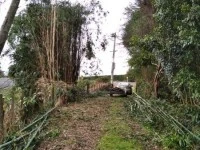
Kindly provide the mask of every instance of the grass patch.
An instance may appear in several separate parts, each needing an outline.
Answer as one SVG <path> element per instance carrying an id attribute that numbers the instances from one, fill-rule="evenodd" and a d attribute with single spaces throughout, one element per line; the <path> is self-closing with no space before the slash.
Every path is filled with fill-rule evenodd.
<path id="1" fill-rule="evenodd" d="M 135 140 L 131 139 L 126 139 L 122 137 L 121 138 L 119 134 L 110 133 L 107 133 L 107 134 L 103 136 L 100 142 L 98 149 L 101 150 L 139 150 L 141 149 L 139 145 L 137 144 Z"/>
<path id="2" fill-rule="evenodd" d="M 122 104 L 121 99 L 115 100 L 117 99 L 115 99 L 112 104 L 109 113 L 108 118 L 104 125 L 104 131 L 105 133 L 101 139 L 97 149 L 102 150 L 138 150 L 142 149 L 141 145 L 139 144 L 137 140 L 133 139 L 132 131 L 128 124 L 126 120 L 127 118 L 127 117 Z"/>
<path id="3" fill-rule="evenodd" d="M 59 129 L 53 129 L 55 130 L 50 130 L 52 131 L 48 132 L 47 136 L 50 138 L 54 138 L 59 136 L 61 132 Z"/>

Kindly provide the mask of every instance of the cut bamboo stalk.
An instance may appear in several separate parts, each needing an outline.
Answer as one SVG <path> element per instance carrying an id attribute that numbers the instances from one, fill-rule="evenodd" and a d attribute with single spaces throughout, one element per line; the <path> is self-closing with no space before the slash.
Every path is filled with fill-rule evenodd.
<path id="1" fill-rule="evenodd" d="M 149 102 L 148 102 L 136 93 L 134 93 L 141 101 L 142 99 L 143 105 L 148 105 L 148 109 L 149 107 L 152 111 L 156 110 L 158 112 L 155 114 L 159 115 L 165 120 L 170 122 L 174 125 L 180 130 L 184 133 L 182 129 L 183 129 L 193 137 L 199 141 L 200 141 L 200 137 L 197 135 L 196 135 L 188 129 L 178 121 L 172 116 L 164 112 L 162 109 L 158 108 L 153 108 Z M 161 115 L 162 114 L 164 115 Z"/>
<path id="2" fill-rule="evenodd" d="M 18 132 L 23 132 L 29 128 L 34 125 L 41 120 L 55 109 L 57 107 L 55 107 L 53 108 L 46 112 L 46 113 L 36 120 L 21 130 Z"/>
<path id="3" fill-rule="evenodd" d="M 23 135 L 8 142 L 1 145 L 0 144 L 0 149 L 1 149 L 15 142 L 16 142 L 29 135 L 33 132 L 35 131 L 35 129 L 30 132 Z"/>
<path id="4" fill-rule="evenodd" d="M 47 119 L 47 116 L 45 116 L 44 120 L 42 122 L 35 132 L 34 133 L 30 140 L 28 142 L 26 146 L 25 146 L 23 150 L 28 150 L 28 149 L 32 142 L 35 138 L 39 131 L 40 131 L 44 124 Z"/>

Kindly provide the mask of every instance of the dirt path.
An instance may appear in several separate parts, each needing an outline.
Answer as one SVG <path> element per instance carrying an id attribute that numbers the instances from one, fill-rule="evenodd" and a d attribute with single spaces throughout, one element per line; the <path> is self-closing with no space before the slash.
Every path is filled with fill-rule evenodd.
<path id="1" fill-rule="evenodd" d="M 123 106 L 123 99 L 119 98 L 102 97 L 83 101 L 82 103 L 71 104 L 67 107 L 60 108 L 53 114 L 47 127 L 44 131 L 45 135 L 45 140 L 42 141 L 36 149 L 39 150 L 96 150 L 94 149 L 103 150 L 129 150 L 150 149 L 155 150 L 160 149 L 153 144 L 149 147 L 140 139 L 139 139 L 137 135 L 142 136 L 146 134 L 140 125 L 135 122 L 131 121 Z"/>

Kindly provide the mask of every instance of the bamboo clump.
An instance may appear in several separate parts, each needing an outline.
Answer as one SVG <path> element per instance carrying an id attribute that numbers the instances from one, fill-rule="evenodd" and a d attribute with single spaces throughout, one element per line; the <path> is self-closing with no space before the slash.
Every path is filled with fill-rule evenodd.
<path id="1" fill-rule="evenodd" d="M 15 133 L 15 134 L 11 140 L 4 142 L 1 146 L 0 144 L 0 149 L 2 150 L 13 149 L 13 146 L 16 149 L 21 149 L 26 150 L 30 147 L 33 142 L 33 141 L 39 133 L 44 126 L 47 120 L 47 118 L 52 111 L 55 110 L 56 107 L 53 108 L 49 110 L 44 114 L 34 121 L 19 131 Z"/>
<path id="2" fill-rule="evenodd" d="M 192 137 L 196 139 L 198 141 L 200 141 L 200 137 L 191 131 L 187 128 L 181 123 L 171 115 L 167 113 L 160 108 L 156 107 L 151 104 L 146 100 L 144 99 L 136 93 L 134 93 L 136 97 L 132 99 L 134 100 L 133 101 L 129 103 L 131 112 L 133 111 L 133 107 L 136 111 L 141 111 L 143 115 L 145 115 L 147 119 L 151 122 L 152 121 L 151 118 L 152 115 L 156 115 L 156 116 L 161 118 L 167 123 L 172 126 L 175 130 L 182 132 L 182 134 L 188 134 Z"/>

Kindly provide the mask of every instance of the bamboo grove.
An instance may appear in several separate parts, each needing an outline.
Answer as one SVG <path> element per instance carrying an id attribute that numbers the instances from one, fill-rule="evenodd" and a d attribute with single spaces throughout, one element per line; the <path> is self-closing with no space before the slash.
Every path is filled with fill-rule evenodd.
<path id="1" fill-rule="evenodd" d="M 42 77 L 47 79 L 50 81 L 56 81 L 60 80 L 69 83 L 75 83 L 79 75 L 82 58 L 85 56 L 90 60 L 94 55 L 94 46 L 93 41 L 100 33 L 99 25 L 98 19 L 105 17 L 106 13 L 104 13 L 99 3 L 92 0 L 88 5 L 84 6 L 78 3 L 76 4 L 72 4 L 64 1 L 53 4 L 41 1 L 36 3 L 32 3 L 28 5 L 26 10 L 20 13 L 15 20 L 9 36 L 9 42 L 12 48 L 17 50 L 13 53 L 14 64 L 10 68 L 10 75 L 13 76 L 21 87 L 26 86 L 32 86 L 38 78 Z M 95 32 L 90 30 L 90 24 L 96 25 L 96 37 L 93 33 Z M 98 14 L 95 17 L 94 14 Z M 31 90 L 31 87 L 27 88 Z"/>

